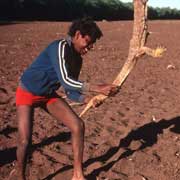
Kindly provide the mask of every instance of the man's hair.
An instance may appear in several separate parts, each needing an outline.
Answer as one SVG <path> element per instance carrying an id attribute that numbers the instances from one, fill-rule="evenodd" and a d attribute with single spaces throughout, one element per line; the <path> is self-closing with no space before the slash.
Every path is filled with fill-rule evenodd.
<path id="1" fill-rule="evenodd" d="M 93 44 L 96 40 L 96 39 L 100 39 L 101 35 L 102 37 L 103 35 L 100 29 L 97 25 L 92 19 L 93 18 L 87 17 L 80 19 L 73 21 L 73 22 L 70 27 L 68 32 L 68 36 L 69 34 L 72 38 L 75 34 L 77 30 L 78 31 L 79 30 L 82 36 L 89 35 L 91 37 L 92 41 Z"/>

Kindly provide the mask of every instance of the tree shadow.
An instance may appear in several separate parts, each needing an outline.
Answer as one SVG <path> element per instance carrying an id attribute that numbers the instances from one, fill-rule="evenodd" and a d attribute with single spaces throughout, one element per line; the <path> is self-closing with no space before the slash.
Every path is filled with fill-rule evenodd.
<path id="1" fill-rule="evenodd" d="M 18 130 L 17 129 L 17 128 L 12 127 L 8 125 L 8 126 L 0 131 L 0 135 L 3 135 L 8 138 L 12 138 L 8 135 L 10 134 Z"/>
<path id="2" fill-rule="evenodd" d="M 163 119 L 158 122 L 152 122 L 144 125 L 140 127 L 135 130 L 130 131 L 128 135 L 124 138 L 120 140 L 119 145 L 111 148 L 103 155 L 98 157 L 89 159 L 85 162 L 84 163 L 84 167 L 86 168 L 90 165 L 96 162 L 100 162 L 100 164 L 105 164 L 100 167 L 96 169 L 95 169 L 89 174 L 88 174 L 86 178 L 90 180 L 95 180 L 98 175 L 103 171 L 107 171 L 112 168 L 112 166 L 116 163 L 121 159 L 125 158 L 133 154 L 134 152 L 145 149 L 146 147 L 150 147 L 154 145 L 157 142 L 159 134 L 163 134 L 163 130 L 169 128 L 171 129 L 169 130 L 175 133 L 180 133 L 180 117 L 177 117 L 172 119 L 168 120 Z M 51 179 L 59 173 L 69 170 L 73 168 L 71 165 L 68 165 L 51 174 L 44 178 L 43 180 L 49 180 Z M 142 145 L 135 150 L 133 150 L 127 147 L 134 141 L 138 141 L 137 140 L 141 141 Z M 104 163 L 107 161 L 115 155 L 121 149 L 119 148 L 123 148 L 126 150 L 117 158 L 107 163 Z"/>
<path id="3" fill-rule="evenodd" d="M 2 150 L 0 150 L 0 167 L 1 167 L 6 164 L 11 163 L 15 160 L 16 160 L 16 147 L 11 147 L 13 148 L 9 148 Z"/>
<path id="4" fill-rule="evenodd" d="M 72 165 L 69 165 L 65 166 L 61 168 L 57 171 L 56 172 L 51 174 L 41 180 L 50 180 L 55 176 L 60 173 L 65 172 L 63 171 L 67 171 L 73 168 L 73 166 Z"/>
<path id="5" fill-rule="evenodd" d="M 4 150 L 0 150 L 0 167 L 5 164 L 11 163 L 15 158 L 16 156 L 16 147 L 11 147 L 13 148 L 9 148 Z M 0 135 L 6 136 L 5 137 L 10 139 L 11 138 L 10 134 L 18 130 L 16 129 L 18 128 L 10 127 L 12 126 L 7 126 L 7 127 L 3 129 L 0 131 Z"/>
<path id="6" fill-rule="evenodd" d="M 35 144 L 33 144 L 30 148 L 30 156 L 36 149 L 41 148 L 48 145 L 53 143 L 54 142 L 65 142 L 69 140 L 71 136 L 71 133 L 69 132 L 65 132 L 61 133 L 57 134 L 59 135 L 52 136 L 43 140 L 42 141 L 42 142 Z M 15 160 L 16 160 L 16 150 L 17 148 L 15 147 L 11 147 L 13 148 L 9 148 L 2 150 L 0 150 L 0 167 L 6 164 L 11 163 Z"/>
<path id="7" fill-rule="evenodd" d="M 118 152 L 120 148 L 125 148 L 126 150 L 119 157 L 112 161 L 99 168 L 92 171 L 87 177 L 87 179 L 92 180 L 96 179 L 97 176 L 103 171 L 107 171 L 112 168 L 112 166 L 120 160 L 120 159 L 125 158 L 133 154 L 134 152 L 145 149 L 146 147 L 150 147 L 154 145 L 157 142 L 158 134 L 163 134 L 163 130 L 169 128 L 171 129 L 169 130 L 175 133 L 180 133 L 180 117 L 177 117 L 170 120 L 167 120 L 163 119 L 158 122 L 152 122 L 144 125 L 135 130 L 132 130 L 125 138 L 121 139 L 118 146 L 110 148 L 105 154 L 99 157 L 87 160 L 84 165 L 86 167 L 91 164 L 99 160 L 102 164 L 103 163 L 109 159 Z M 141 146 L 135 150 L 131 150 L 131 149 L 127 147 L 130 145 L 132 141 L 136 141 L 138 140 L 142 142 Z"/>

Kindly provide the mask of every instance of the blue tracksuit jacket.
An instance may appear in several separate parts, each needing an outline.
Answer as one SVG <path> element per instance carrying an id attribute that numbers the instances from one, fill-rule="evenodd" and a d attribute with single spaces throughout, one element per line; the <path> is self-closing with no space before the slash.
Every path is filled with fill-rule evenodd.
<path id="1" fill-rule="evenodd" d="M 83 95 L 81 94 L 85 87 L 85 83 L 78 81 L 78 77 L 82 66 L 82 59 L 80 55 L 75 50 L 71 41 L 71 37 L 67 37 L 69 38 L 54 41 L 42 52 L 30 66 L 26 69 L 21 78 L 21 83 L 24 88 L 35 95 L 44 96 L 48 96 L 55 92 L 62 84 L 64 88 L 68 97 L 72 100 L 80 102 L 83 100 Z"/>

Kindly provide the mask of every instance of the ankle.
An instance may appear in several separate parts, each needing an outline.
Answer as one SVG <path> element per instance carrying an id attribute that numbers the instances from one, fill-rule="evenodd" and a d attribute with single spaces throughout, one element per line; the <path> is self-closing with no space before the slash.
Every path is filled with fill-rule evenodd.
<path id="1" fill-rule="evenodd" d="M 80 177 L 73 176 L 72 179 L 73 180 L 85 180 L 84 176 L 80 176 Z"/>
<path id="2" fill-rule="evenodd" d="M 81 179 L 83 176 L 84 178 L 84 175 L 82 171 L 74 171 L 73 176 L 74 178 Z"/>

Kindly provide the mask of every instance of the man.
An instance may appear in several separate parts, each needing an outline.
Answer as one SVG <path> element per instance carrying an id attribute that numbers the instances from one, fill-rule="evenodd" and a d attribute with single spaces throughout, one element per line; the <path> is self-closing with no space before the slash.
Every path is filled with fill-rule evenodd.
<path id="1" fill-rule="evenodd" d="M 98 26 L 89 18 L 82 18 L 84 19 L 77 20 L 73 22 L 69 29 L 68 37 L 52 42 L 36 59 L 25 71 L 22 76 L 16 94 L 16 100 L 18 123 L 18 128 L 19 134 L 17 150 L 18 173 L 18 179 L 25 180 L 26 158 L 27 150 L 31 133 L 32 114 L 34 107 L 38 106 L 43 107 L 54 117 L 70 129 L 72 136 L 72 144 L 74 160 L 74 170 L 72 180 L 84 180 L 83 168 L 82 168 L 84 141 L 84 123 L 64 100 L 56 94 L 56 90 L 61 87 L 63 87 L 68 97 L 72 100 L 79 102 L 87 102 L 88 98 L 85 92 L 96 92 L 108 95 L 117 89 L 114 85 L 105 84 L 97 85 L 79 81 L 78 78 L 82 64 L 82 55 L 86 54 L 93 46 L 97 39 L 101 39 L 102 33 Z"/>

